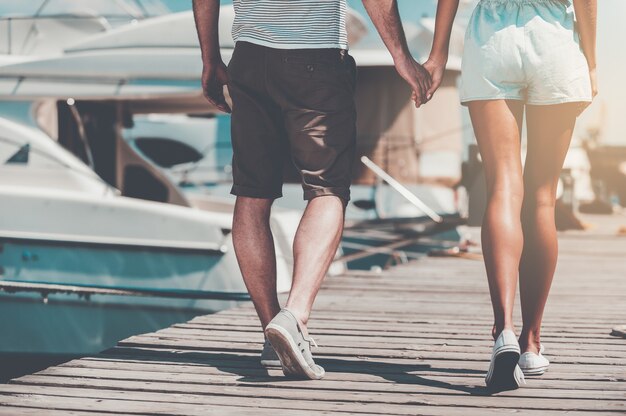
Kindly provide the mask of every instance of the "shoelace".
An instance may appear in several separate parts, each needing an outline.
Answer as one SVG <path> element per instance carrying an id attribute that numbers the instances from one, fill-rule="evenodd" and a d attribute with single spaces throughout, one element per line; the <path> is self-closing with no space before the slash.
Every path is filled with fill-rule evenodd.
<path id="1" fill-rule="evenodd" d="M 309 338 L 305 338 L 305 340 L 310 344 L 308 345 L 312 345 L 316 348 L 320 348 L 317 345 L 317 341 L 316 343 L 312 336 L 309 335 Z"/>

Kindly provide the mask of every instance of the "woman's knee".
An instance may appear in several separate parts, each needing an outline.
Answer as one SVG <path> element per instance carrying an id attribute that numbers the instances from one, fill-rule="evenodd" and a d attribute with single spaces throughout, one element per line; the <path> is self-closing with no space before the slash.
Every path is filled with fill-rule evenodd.
<path id="1" fill-rule="evenodd" d="M 487 183 L 487 196 L 490 201 L 495 201 L 499 200 L 504 201 L 508 201 L 521 204 L 524 199 L 525 191 L 523 184 L 523 180 L 520 178 L 509 178 L 504 180 L 495 180 Z"/>
<path id="2" fill-rule="evenodd" d="M 530 189 L 526 189 L 524 197 L 524 205 L 525 209 L 531 209 L 535 210 L 542 209 L 554 209 L 556 204 L 556 191 L 555 187 L 551 186 L 545 186 L 540 188 Z"/>

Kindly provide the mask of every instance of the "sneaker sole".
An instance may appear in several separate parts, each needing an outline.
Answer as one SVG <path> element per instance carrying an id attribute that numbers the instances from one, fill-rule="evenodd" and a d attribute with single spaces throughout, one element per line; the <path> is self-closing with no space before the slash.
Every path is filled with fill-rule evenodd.
<path id="1" fill-rule="evenodd" d="M 270 368 L 281 367 L 281 363 L 280 360 L 261 360 L 261 366 L 268 368 Z"/>
<path id="2" fill-rule="evenodd" d="M 520 367 L 522 371 L 525 376 L 539 376 L 544 374 L 548 368 L 548 366 L 542 366 L 544 367 L 529 368 L 525 369 L 525 368 Z"/>
<path id="3" fill-rule="evenodd" d="M 494 364 L 491 379 L 487 382 L 487 387 L 498 391 L 518 389 L 520 387 L 521 381 L 516 377 L 515 370 L 518 364 L 520 353 L 514 350 L 508 350 L 497 353 L 494 360 Z"/>
<path id="4" fill-rule="evenodd" d="M 306 378 L 313 380 L 318 380 L 323 378 L 324 374 L 318 375 L 309 366 L 292 337 L 287 330 L 277 325 L 269 324 L 266 329 L 265 334 L 272 345 L 280 360 L 283 369 L 283 373 L 287 376 Z"/>

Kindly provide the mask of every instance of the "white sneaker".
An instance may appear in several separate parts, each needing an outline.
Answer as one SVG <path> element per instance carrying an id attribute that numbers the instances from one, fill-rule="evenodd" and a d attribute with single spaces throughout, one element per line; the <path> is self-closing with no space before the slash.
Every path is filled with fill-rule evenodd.
<path id="1" fill-rule="evenodd" d="M 548 359 L 543 355 L 544 349 L 543 345 L 540 346 L 539 355 L 532 352 L 526 352 L 520 356 L 518 364 L 525 376 L 538 376 L 544 374 L 548 368 L 550 363 Z"/>
<path id="2" fill-rule="evenodd" d="M 516 389 L 525 383 L 523 373 L 518 365 L 520 357 L 520 348 L 515 334 L 510 330 L 503 330 L 495 342 L 491 360 L 489 370 L 485 379 L 487 387 L 497 390 L 507 390 Z"/>

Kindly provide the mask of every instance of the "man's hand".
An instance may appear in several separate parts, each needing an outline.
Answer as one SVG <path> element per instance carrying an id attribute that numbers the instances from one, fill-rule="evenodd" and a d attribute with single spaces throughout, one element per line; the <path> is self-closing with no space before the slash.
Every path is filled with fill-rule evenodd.
<path id="1" fill-rule="evenodd" d="M 440 86 L 443 79 L 446 66 L 446 62 L 442 60 L 436 60 L 430 57 L 424 65 L 424 67 L 430 75 L 432 83 L 430 87 L 427 92 L 426 97 L 427 101 L 430 101 Z"/>
<path id="2" fill-rule="evenodd" d="M 227 113 L 231 113 L 231 108 L 226 102 L 223 90 L 224 85 L 227 85 L 228 81 L 228 77 L 226 65 L 220 60 L 218 61 L 205 63 L 203 67 L 202 78 L 202 82 L 203 94 L 208 101 L 222 111 Z"/>
<path id="3" fill-rule="evenodd" d="M 193 13 L 199 40 L 203 66 L 202 76 L 201 80 L 202 84 L 203 94 L 209 102 L 224 112 L 230 113 L 231 110 L 224 97 L 223 87 L 228 83 L 228 76 L 226 67 L 221 59 L 219 41 L 219 22 L 220 0 L 193 0 Z"/>
<path id="4" fill-rule="evenodd" d="M 427 101 L 427 94 L 431 86 L 431 77 L 427 70 L 413 59 L 408 57 L 395 63 L 396 69 L 399 74 L 410 86 L 413 91 L 412 98 L 415 103 L 416 108 L 418 108 Z"/>

